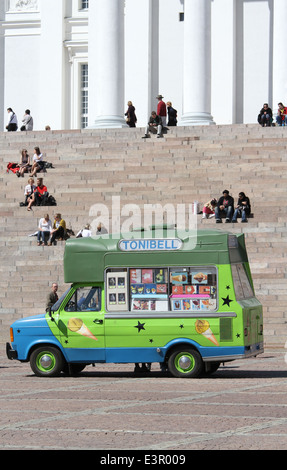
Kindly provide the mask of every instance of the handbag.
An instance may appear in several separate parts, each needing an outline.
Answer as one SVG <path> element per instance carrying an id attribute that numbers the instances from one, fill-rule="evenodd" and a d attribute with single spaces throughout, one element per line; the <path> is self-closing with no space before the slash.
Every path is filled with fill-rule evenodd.
<path id="1" fill-rule="evenodd" d="M 29 124 L 32 118 L 31 116 L 30 119 L 27 121 L 26 125 L 23 125 L 21 126 L 20 130 L 22 131 L 26 131 L 26 126 L 27 125 Z"/>

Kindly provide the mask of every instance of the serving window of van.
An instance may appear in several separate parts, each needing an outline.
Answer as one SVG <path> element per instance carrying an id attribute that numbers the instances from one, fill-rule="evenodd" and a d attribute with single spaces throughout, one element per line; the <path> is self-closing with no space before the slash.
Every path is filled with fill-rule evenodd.
<path id="1" fill-rule="evenodd" d="M 176 312 L 215 311 L 217 308 L 217 269 L 211 266 L 205 267 L 137 268 L 131 268 L 115 269 L 111 268 L 106 271 L 106 303 L 108 311 L 121 311 L 140 312 L 144 311 L 157 312 L 173 311 Z"/>

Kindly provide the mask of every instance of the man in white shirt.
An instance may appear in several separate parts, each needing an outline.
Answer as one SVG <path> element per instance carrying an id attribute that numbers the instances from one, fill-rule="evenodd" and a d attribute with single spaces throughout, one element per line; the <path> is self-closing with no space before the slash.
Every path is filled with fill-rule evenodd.
<path id="1" fill-rule="evenodd" d="M 23 125 L 21 128 L 21 131 L 32 131 L 33 129 L 33 119 L 31 115 L 30 116 L 30 111 L 28 108 L 25 112 L 24 116 L 22 121 Z"/>
<path id="2" fill-rule="evenodd" d="M 36 185 L 34 184 L 34 180 L 33 178 L 29 178 L 28 181 L 28 185 L 26 185 L 24 193 L 25 199 L 25 206 L 28 205 L 29 201 L 29 199 L 33 194 L 36 188 Z"/>
<path id="3" fill-rule="evenodd" d="M 76 236 L 76 238 L 85 237 L 91 237 L 92 235 L 92 233 L 90 229 L 90 224 L 85 224 L 87 225 L 83 228 L 85 229 L 80 230 Z"/>

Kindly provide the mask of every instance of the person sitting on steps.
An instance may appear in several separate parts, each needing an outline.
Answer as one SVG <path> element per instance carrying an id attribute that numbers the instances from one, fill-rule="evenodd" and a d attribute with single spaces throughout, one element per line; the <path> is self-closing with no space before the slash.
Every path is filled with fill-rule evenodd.
<path id="1" fill-rule="evenodd" d="M 43 170 L 44 168 L 43 154 L 41 152 L 39 147 L 35 147 L 34 149 L 35 153 L 33 157 L 33 164 L 31 170 L 31 177 L 36 176 L 37 171 L 39 172 Z"/>
<path id="2" fill-rule="evenodd" d="M 49 214 L 45 214 L 43 218 L 40 219 L 38 229 L 37 240 L 37 244 L 38 246 L 43 245 L 41 246 L 47 245 L 47 240 L 49 239 L 51 230 L 52 230 L 52 223 L 49 217 Z"/>
<path id="3" fill-rule="evenodd" d="M 19 168 L 19 171 L 16 172 L 17 177 L 24 177 L 24 173 L 29 171 L 31 167 L 30 162 L 30 158 L 26 149 L 23 149 L 21 152 L 21 156 Z"/>
<path id="4" fill-rule="evenodd" d="M 28 206 L 29 203 L 31 198 L 33 198 L 33 194 L 36 188 L 36 186 L 34 183 L 34 179 L 30 177 L 28 180 L 28 184 L 25 187 L 24 193 L 25 199 L 24 205 L 27 206 Z"/>
<path id="5" fill-rule="evenodd" d="M 286 126 L 287 124 L 287 107 L 284 106 L 282 102 L 279 102 L 278 105 L 278 113 L 276 117 L 276 121 L 279 126 Z"/>
<path id="6" fill-rule="evenodd" d="M 263 107 L 260 111 L 260 112 L 258 116 L 258 123 L 263 127 L 265 126 L 270 127 L 272 123 L 273 118 L 273 114 L 271 109 L 268 104 L 269 103 L 264 103 Z"/>
<path id="7" fill-rule="evenodd" d="M 204 219 L 211 218 L 215 216 L 215 208 L 217 204 L 217 200 L 214 198 L 208 202 L 205 205 L 204 203 L 202 219 Z"/>
<path id="8" fill-rule="evenodd" d="M 222 194 L 224 195 L 219 198 L 217 205 L 215 209 L 215 213 L 216 223 L 220 223 L 222 222 L 221 217 L 225 212 L 226 216 L 226 223 L 229 223 L 232 217 L 234 210 L 234 198 L 229 195 L 229 191 L 228 190 L 224 190 Z"/>
<path id="9" fill-rule="evenodd" d="M 244 192 L 240 192 L 239 195 L 237 205 L 235 209 L 234 214 L 232 218 L 232 222 L 237 222 L 237 217 L 241 215 L 241 222 L 246 224 L 247 220 L 247 216 L 249 216 L 251 211 L 251 207 L 249 198 L 246 196 Z"/>
<path id="10" fill-rule="evenodd" d="M 145 130 L 145 136 L 144 134 L 143 138 L 149 138 L 150 136 L 149 132 L 156 133 L 157 133 L 157 138 L 158 138 L 162 137 L 162 127 L 163 129 L 162 121 L 161 117 L 157 115 L 155 111 L 152 111 L 150 118 Z"/>
<path id="11" fill-rule="evenodd" d="M 51 231 L 51 238 L 48 244 L 50 246 L 54 243 L 56 239 L 61 240 L 65 239 L 66 233 L 66 223 L 64 219 L 62 219 L 61 215 L 62 214 L 58 213 L 55 215 L 55 219 L 53 224 L 53 228 Z"/>

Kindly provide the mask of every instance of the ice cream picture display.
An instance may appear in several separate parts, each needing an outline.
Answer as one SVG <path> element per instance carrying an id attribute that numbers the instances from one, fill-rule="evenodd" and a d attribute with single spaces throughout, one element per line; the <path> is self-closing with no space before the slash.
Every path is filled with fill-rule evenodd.
<path id="1" fill-rule="evenodd" d="M 214 344 L 217 346 L 219 346 L 219 344 L 217 340 L 211 331 L 209 322 L 206 320 L 197 320 L 195 324 L 195 328 L 197 333 L 201 334 L 204 336 Z"/>
<path id="2" fill-rule="evenodd" d="M 198 273 L 192 274 L 192 279 L 193 283 L 198 284 L 206 284 L 208 278 L 207 273 L 200 272 Z"/>
<path id="3" fill-rule="evenodd" d="M 98 341 L 98 340 L 90 331 L 83 322 L 83 320 L 78 318 L 70 318 L 68 322 L 68 329 L 73 332 L 76 332 L 81 335 L 92 339 Z"/>

